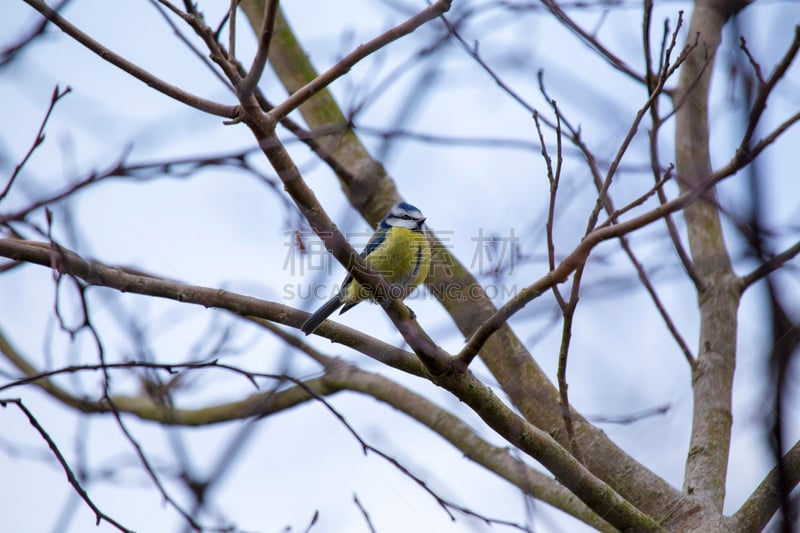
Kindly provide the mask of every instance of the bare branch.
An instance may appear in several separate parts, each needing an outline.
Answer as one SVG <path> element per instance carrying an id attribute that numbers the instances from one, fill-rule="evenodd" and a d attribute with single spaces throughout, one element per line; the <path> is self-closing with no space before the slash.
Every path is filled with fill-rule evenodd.
<path id="1" fill-rule="evenodd" d="M 616 416 L 604 415 L 588 415 L 587 418 L 593 422 L 597 423 L 616 424 L 625 425 L 640 421 L 640 420 L 658 415 L 664 415 L 670 410 L 671 406 L 670 404 L 666 404 L 646 409 L 630 414 Z"/>
<path id="2" fill-rule="evenodd" d="M 278 8 L 279 0 L 268 0 L 266 4 L 266 9 L 259 38 L 258 47 L 250 69 L 246 77 L 243 78 L 237 88 L 240 100 L 246 100 L 252 93 L 259 81 L 263 73 L 269 54 L 269 49 Z M 235 1 L 233 6 L 231 16 L 231 44 L 233 44 L 234 40 L 235 29 L 233 25 L 235 9 Z M 231 45 L 230 55 L 233 57 L 233 49 Z"/>
<path id="3" fill-rule="evenodd" d="M 760 64 L 754 58 L 747 46 L 745 38 L 742 35 L 740 38 L 740 47 L 746 56 L 750 64 L 753 69 L 754 73 L 759 84 L 764 84 L 765 82 L 761 68 Z"/>
<path id="4" fill-rule="evenodd" d="M 783 491 L 780 486 L 781 481 L 779 469 L 777 466 L 771 470 L 741 507 L 731 516 L 731 530 L 744 532 L 751 531 L 758 531 L 763 529 L 780 506 L 784 495 Z M 788 476 L 787 483 L 789 487 L 796 487 L 800 481 L 800 442 L 796 442 L 788 452 L 782 458 L 784 471 Z"/>
<path id="5" fill-rule="evenodd" d="M 62 248 L 60 254 L 64 267 L 73 275 L 92 285 L 109 287 L 120 291 L 159 297 L 187 303 L 197 304 L 209 308 L 222 308 L 245 317 L 258 317 L 286 324 L 298 328 L 309 314 L 282 305 L 218 289 L 190 285 L 162 278 L 128 268 L 107 266 L 97 261 L 87 260 L 68 250 Z M 356 330 L 339 325 L 324 325 L 321 329 L 327 337 L 336 342 L 342 343 L 395 368 L 420 376 L 424 371 L 418 360 L 407 352 L 372 338 Z M 48 267 L 52 267 L 50 247 L 46 244 L 15 239 L 0 239 L 0 255 Z"/>
<path id="6" fill-rule="evenodd" d="M 576 459 L 582 462 L 582 452 L 578 444 L 575 434 L 568 394 L 568 385 L 566 377 L 567 364 L 572 334 L 573 319 L 577 307 L 580 291 L 580 286 L 586 262 L 578 266 L 573 275 L 570 299 L 562 309 L 563 318 L 561 342 L 559 350 L 557 376 L 561 406 L 561 412 L 567 432 L 572 452 Z"/>
<path id="7" fill-rule="evenodd" d="M 434 498 L 451 519 L 455 520 L 452 510 L 481 520 L 488 525 L 497 524 L 513 527 L 522 531 L 530 531 L 515 523 L 503 520 L 488 518 L 468 508 L 455 503 L 441 496 L 430 487 L 427 482 L 412 472 L 395 458 L 367 443 L 347 421 L 344 416 L 331 405 L 324 397 L 317 395 L 312 391 L 308 391 L 317 401 L 321 402 L 342 424 L 346 429 L 359 443 L 365 455 L 369 452 L 374 453 L 391 464 L 401 472 L 412 480 L 426 492 Z M 288 378 L 296 383 L 301 383 L 293 378 Z"/>
<path id="8" fill-rule="evenodd" d="M 227 18 L 229 25 L 229 38 L 228 53 L 230 60 L 235 61 L 236 59 L 236 38 L 237 36 L 236 19 L 238 4 L 238 0 L 231 0 Z M 225 19 L 223 21 L 219 26 L 218 29 L 215 33 L 219 35 L 223 26 Z"/>
<path id="9" fill-rule="evenodd" d="M 62 92 L 57 85 L 53 91 L 48 108 L 41 122 L 34 141 L 30 148 L 21 161 L 15 167 L 5 187 L 0 193 L 0 203 L 7 196 L 14 182 L 22 169 L 37 148 L 45 140 L 44 131 L 47 122 L 55 106 L 59 100 L 72 91 L 68 85 Z"/>
<path id="10" fill-rule="evenodd" d="M 293 208 L 293 204 L 285 198 L 279 188 L 277 179 L 265 175 L 248 161 L 248 155 L 258 151 L 258 147 L 225 153 L 209 154 L 172 159 L 168 159 L 130 163 L 126 161 L 130 148 L 128 146 L 113 164 L 102 170 L 93 171 L 69 184 L 59 191 L 41 196 L 28 205 L 9 213 L 0 213 L 0 225 L 13 221 L 21 221 L 32 212 L 53 203 L 73 196 L 79 191 L 112 178 L 126 178 L 142 181 L 151 180 L 166 176 L 177 178 L 190 178 L 200 169 L 208 167 L 227 167 L 244 171 L 254 176 L 280 194 L 280 198 L 289 211 Z"/>
<path id="11" fill-rule="evenodd" d="M 417 14 L 379 36 L 361 45 L 341 60 L 335 65 L 298 90 L 268 113 L 269 119 L 274 122 L 278 121 L 315 94 L 346 73 L 357 63 L 369 55 L 390 43 L 412 32 L 422 25 L 440 16 L 450 9 L 451 0 L 438 0 Z"/>
<path id="12" fill-rule="evenodd" d="M 532 284 L 522 289 L 512 298 L 496 311 L 476 329 L 457 356 L 461 363 L 468 365 L 489 337 L 503 325 L 507 320 L 531 301 L 556 284 L 564 282 L 573 271 L 584 262 L 594 247 L 601 242 L 628 234 L 681 209 L 695 200 L 705 190 L 717 182 L 712 179 L 707 179 L 699 190 L 687 191 L 670 201 L 627 221 L 612 225 L 601 226 L 590 232 L 572 252 L 563 259 L 556 269 L 548 273 Z"/>
<path id="13" fill-rule="evenodd" d="M 588 46 L 593 49 L 605 60 L 616 69 L 629 77 L 646 85 L 646 81 L 641 74 L 636 72 L 622 60 L 608 49 L 594 36 L 590 34 L 578 25 L 572 18 L 567 15 L 556 1 L 552 0 L 542 0 L 542 2 L 549 11 L 563 24 L 574 33 Z"/>
<path id="14" fill-rule="evenodd" d="M 215 115 L 228 118 L 235 117 L 237 107 L 220 104 L 194 95 L 164 81 L 142 68 L 105 47 L 70 23 L 42 0 L 23 0 L 27 3 L 68 35 L 105 60 L 162 93 L 194 108 Z"/>
<path id="15" fill-rule="evenodd" d="M 644 0 L 643 5 L 642 43 L 643 43 L 644 58 L 645 74 L 644 81 L 646 85 L 648 93 L 652 92 L 653 86 L 655 82 L 655 77 L 653 69 L 653 56 L 650 36 L 653 8 L 653 0 Z"/>
<path id="16" fill-rule="evenodd" d="M 658 97 L 664 90 L 664 85 L 676 66 L 684 60 L 684 56 L 679 57 L 674 66 L 670 64 L 670 57 L 676 43 L 678 30 L 682 24 L 682 18 L 679 17 L 678 25 L 672 36 L 672 41 L 664 56 L 663 62 L 659 69 L 659 75 L 650 91 L 648 100 L 638 113 L 622 145 L 609 166 L 605 179 L 601 179 L 600 173 L 592 153 L 580 137 L 580 133 L 563 117 L 556 104 L 548 95 L 544 88 L 543 77 L 540 72 L 539 80 L 541 93 L 550 101 L 557 118 L 557 129 L 559 133 L 562 120 L 567 126 L 571 135 L 571 140 L 584 155 L 592 173 L 598 193 L 596 204 L 587 224 L 587 232 L 596 227 L 599 210 L 604 207 L 610 216 L 600 227 L 614 223 L 620 215 L 640 205 L 656 191 L 663 197 L 663 184 L 672 176 L 670 167 L 663 178 L 659 178 L 653 188 L 620 210 L 614 210 L 613 202 L 608 192 L 611 181 L 620 164 L 627 145 L 631 142 L 645 111 L 649 109 L 652 115 L 658 104 Z M 668 329 L 691 365 L 694 360 L 692 354 L 660 300 L 641 263 L 636 257 L 624 233 L 618 237 L 623 249 L 637 271 L 638 276 L 665 322 Z M 559 300 L 563 311 L 568 305 Z M 550 267 L 554 271 L 554 265 L 552 259 Z M 562 413 L 564 412 L 563 397 L 562 392 Z M 557 300 L 561 297 L 555 289 Z M 553 200 L 551 196 L 551 210 Z M 664 217 L 669 219 L 669 214 Z"/>
<path id="17" fill-rule="evenodd" d="M 10 404 L 16 405 L 25 415 L 30 423 L 39 434 L 46 442 L 64 471 L 70 484 L 83 501 L 89 506 L 94 513 L 96 518 L 96 525 L 100 525 L 103 520 L 107 522 L 118 530 L 127 533 L 133 533 L 133 531 L 127 528 L 100 510 L 91 499 L 72 470 L 56 443 L 40 423 L 33 413 L 23 404 L 21 399 L 0 399 L 0 406 L 5 407 Z"/>
<path id="18" fill-rule="evenodd" d="M 548 257 L 548 266 L 551 271 L 555 269 L 555 245 L 553 235 L 553 230 L 555 218 L 555 210 L 557 193 L 560 181 L 562 160 L 561 155 L 562 144 L 561 117 L 555 101 L 551 101 L 556 117 L 557 160 L 556 171 L 554 172 L 551 159 L 549 155 L 542 131 L 538 112 L 533 112 L 533 117 L 540 143 L 541 152 L 546 164 L 548 179 L 550 183 L 550 197 L 547 218 L 545 225 L 545 229 L 547 241 Z M 566 304 L 558 288 L 554 285 L 552 288 L 554 296 L 560 308 L 563 310 Z"/>
<path id="19" fill-rule="evenodd" d="M 252 394 L 240 400 L 213 405 L 197 409 L 183 409 L 159 404 L 145 396 L 112 396 L 111 401 L 117 413 L 130 414 L 141 419 L 168 425 L 196 427 L 252 418 L 264 418 L 304 403 L 313 397 L 307 392 L 311 390 L 320 395 L 331 395 L 342 390 L 328 382 L 326 378 L 312 378 L 297 386 L 280 390 Z M 286 379 L 278 375 L 248 372 L 233 366 L 222 364 L 217 361 L 180 363 L 151 363 L 140 361 L 100 364 L 72 365 L 44 372 L 38 372 L 20 355 L 7 352 L 2 345 L 8 342 L 2 338 L 0 346 L 10 362 L 28 374 L 0 387 L 0 391 L 30 384 L 34 384 L 66 405 L 78 408 L 81 412 L 104 414 L 114 412 L 108 400 L 92 401 L 77 397 L 54 384 L 49 378 L 65 374 L 93 371 L 110 371 L 143 368 L 163 371 L 172 374 L 180 371 L 206 369 L 220 369 L 240 374 L 252 382 L 257 377 L 266 377 L 272 379 Z"/>
<path id="20" fill-rule="evenodd" d="M 477 46 L 470 46 L 460 34 L 455 26 L 449 22 L 447 18 L 442 15 L 442 19 L 448 30 L 456 39 L 462 47 L 478 64 L 495 82 L 501 89 L 531 114 L 536 112 L 535 108 L 521 97 L 522 96 L 511 88 L 480 55 Z M 551 126 L 550 122 L 544 121 L 542 116 L 544 122 Z"/>
<path id="21" fill-rule="evenodd" d="M 49 22 L 48 20 L 42 20 L 35 27 L 31 28 L 27 34 L 16 42 L 8 46 L 0 51 L 0 67 L 6 66 L 14 60 L 22 50 L 33 41 L 44 33 Z M 70 0 L 62 0 L 52 7 L 54 11 L 61 11 L 67 5 Z"/>
<path id="22" fill-rule="evenodd" d="M 664 121 L 660 115 L 659 108 L 659 101 L 655 100 L 650 107 L 650 113 L 652 125 L 649 135 L 651 169 L 656 183 L 662 182 L 662 167 L 660 163 L 658 140 L 661 127 Z M 677 45 L 678 33 L 683 24 L 683 11 L 680 10 L 675 30 L 671 31 L 671 39 L 667 45 L 669 33 L 669 19 L 665 20 L 660 55 L 659 77 L 675 68 L 670 62 L 671 56 Z M 664 219 L 667 229 L 675 250 L 685 270 L 694 283 L 695 287 L 699 288 L 701 284 L 690 258 L 680 238 L 672 216 L 668 215 Z M 666 195 L 662 187 L 657 187 L 656 191 L 660 204 L 667 202 Z M 649 85 L 656 83 L 652 77 L 650 60 L 647 64 Z M 665 176 L 670 176 L 675 165 L 671 163 Z M 690 350 L 682 348 L 685 356 L 692 357 Z M 649 39 L 646 34 L 645 39 L 649 58 Z M 649 23 L 648 7 L 646 7 L 645 12 L 646 22 Z M 686 49 L 681 54 L 678 59 L 685 57 Z M 652 2 L 648 2 L 647 6 L 652 9 Z M 650 86 L 647 91 L 651 91 Z"/>
<path id="23" fill-rule="evenodd" d="M 799 241 L 782 252 L 773 256 L 767 261 L 746 275 L 741 278 L 742 290 L 747 288 L 754 283 L 762 279 L 781 267 L 800 253 L 800 241 Z"/>
<path id="24" fill-rule="evenodd" d="M 149 0 L 178 38 L 208 69 L 221 83 L 233 93 L 234 91 L 230 81 L 225 78 L 214 66 L 202 51 L 189 40 L 168 15 L 158 0 Z"/>
<path id="25" fill-rule="evenodd" d="M 353 501 L 360 511 L 370 532 L 371 533 L 377 533 L 374 527 L 367 511 L 362 504 L 358 498 L 358 497 L 354 492 L 353 497 Z"/>
<path id="26" fill-rule="evenodd" d="M 761 76 L 760 68 L 755 71 L 759 80 L 759 89 L 755 97 L 750 113 L 747 130 L 743 136 L 739 149 L 742 151 L 749 151 L 751 142 L 760 118 L 765 110 L 767 105 L 767 101 L 774 88 L 783 77 L 800 50 L 800 25 L 795 26 L 795 32 L 793 40 L 782 58 L 774 68 L 770 76 L 766 81 L 762 81 Z M 754 65 L 757 65 L 750 55 L 743 43 L 743 48 Z"/>
<path id="27" fill-rule="evenodd" d="M 323 355 L 306 344 L 301 338 L 287 333 L 264 320 L 248 317 L 312 356 L 326 367 L 326 372 L 322 377 L 310 379 L 281 390 L 255 393 L 240 400 L 194 409 L 185 409 L 156 404 L 148 397 L 113 396 L 112 400 L 118 412 L 169 425 L 201 426 L 254 417 L 259 418 L 284 411 L 314 398 L 331 395 L 345 389 L 371 396 L 403 412 L 439 434 L 473 461 L 496 473 L 534 497 L 572 514 L 603 531 L 611 531 L 610 526 L 572 496 L 563 485 L 538 472 L 514 457 L 507 448 L 494 446 L 477 436 L 472 428 L 452 414 L 412 391 L 382 376 L 363 371 L 340 360 Z M 0 387 L 0 392 L 32 383 L 65 404 L 89 413 L 108 413 L 111 409 L 107 401 L 96 402 L 74 396 L 55 385 L 50 378 L 61 375 L 82 372 L 115 371 L 145 368 L 173 374 L 192 370 L 215 369 L 237 373 L 254 383 L 255 378 L 286 379 L 286 376 L 250 372 L 216 361 L 177 363 L 155 363 L 140 361 L 100 364 L 72 365 L 44 372 L 37 371 L 10 343 L 0 331 L 0 350 L 25 376 Z"/>
<path id="28" fill-rule="evenodd" d="M 637 112 L 625 137 L 619 147 L 614 158 L 609 166 L 608 170 L 602 184 L 599 189 L 598 198 L 594 209 L 590 215 L 587 224 L 587 233 L 595 227 L 600 209 L 602 209 L 608 198 L 608 191 L 611 185 L 613 178 L 622 159 L 626 153 L 638 130 L 639 125 L 649 110 L 662 95 L 664 86 L 669 76 L 670 72 L 665 65 L 656 85 L 649 95 L 645 103 Z M 678 61 L 673 67 L 679 66 L 682 61 Z"/>
<path id="29" fill-rule="evenodd" d="M 713 179 L 718 180 L 732 175 L 748 165 L 754 160 L 767 148 L 776 141 L 790 128 L 800 121 L 800 111 L 789 117 L 776 127 L 773 131 L 766 135 L 759 141 L 748 147 L 744 147 L 744 140 L 731 160 L 726 164 L 719 168 L 714 172 Z"/>
<path id="30" fill-rule="evenodd" d="M 587 470 L 568 453 L 548 434 L 532 426 L 503 404 L 491 390 L 469 373 L 434 376 L 436 382 L 463 400 L 491 426 L 513 444 L 540 461 L 593 510 L 603 509 L 605 519 L 615 525 L 626 525 L 644 530 L 658 529 L 654 523 Z M 86 282 L 109 286 L 128 292 L 143 293 L 193 303 L 202 303 L 208 307 L 225 307 L 242 315 L 264 316 L 266 310 L 274 318 L 289 322 L 297 327 L 306 318 L 305 314 L 274 304 L 218 290 L 186 285 L 150 277 L 130 274 L 118 269 L 111 269 L 93 261 L 86 261 L 62 249 L 63 265 L 69 267 L 72 275 L 81 276 Z M 0 239 L 0 254 L 49 266 L 51 262 L 49 247 L 27 243 L 11 239 Z M 120 409 L 126 405 L 114 397 L 114 404 Z"/>

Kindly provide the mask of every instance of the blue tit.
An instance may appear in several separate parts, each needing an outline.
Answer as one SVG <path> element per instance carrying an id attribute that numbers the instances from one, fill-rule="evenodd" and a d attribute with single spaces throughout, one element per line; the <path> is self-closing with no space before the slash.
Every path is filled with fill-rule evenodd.
<path id="1" fill-rule="evenodd" d="M 392 298 L 401 300 L 406 298 L 427 276 L 430 266 L 431 254 L 429 242 L 423 232 L 423 225 L 426 219 L 419 209 L 405 202 L 401 202 L 392 208 L 388 214 L 381 222 L 360 255 L 374 271 L 382 275 L 389 284 L 389 294 Z M 349 274 L 335 295 L 308 318 L 301 326 L 301 330 L 307 335 L 315 331 L 325 319 L 340 307 L 342 313 L 369 297 L 366 290 Z"/>

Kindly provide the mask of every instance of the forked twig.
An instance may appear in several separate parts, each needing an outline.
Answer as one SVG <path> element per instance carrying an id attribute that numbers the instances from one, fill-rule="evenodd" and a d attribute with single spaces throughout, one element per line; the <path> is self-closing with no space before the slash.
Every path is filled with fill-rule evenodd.
<path id="1" fill-rule="evenodd" d="M 45 139 L 44 130 L 47 122 L 52 113 L 57 102 L 66 95 L 71 92 L 71 87 L 68 86 L 61 92 L 57 84 L 52 93 L 49 105 L 44 117 L 40 124 L 39 128 L 33 143 L 21 161 L 15 167 L 6 185 L 0 194 L 0 203 L 8 194 L 13 184 L 24 166 L 30 158 L 35 150 L 43 143 Z"/>

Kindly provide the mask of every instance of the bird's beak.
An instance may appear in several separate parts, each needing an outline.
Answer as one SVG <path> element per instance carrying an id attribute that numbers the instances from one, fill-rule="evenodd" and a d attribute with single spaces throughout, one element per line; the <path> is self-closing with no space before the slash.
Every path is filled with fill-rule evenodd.
<path id="1" fill-rule="evenodd" d="M 420 225 L 424 224 L 427 219 L 426 217 L 423 217 L 420 221 L 419 223 Z"/>

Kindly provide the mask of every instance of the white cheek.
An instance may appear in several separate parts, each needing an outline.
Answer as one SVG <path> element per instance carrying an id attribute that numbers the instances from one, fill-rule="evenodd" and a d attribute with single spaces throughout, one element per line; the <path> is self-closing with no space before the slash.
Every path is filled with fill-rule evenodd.
<path id="1" fill-rule="evenodd" d="M 414 220 L 402 219 L 404 218 L 389 217 L 386 222 L 393 227 L 399 227 L 408 229 L 412 230 L 417 227 L 417 222 Z"/>
<path id="2" fill-rule="evenodd" d="M 415 229 L 417 225 L 416 221 L 410 220 L 400 220 L 398 226 L 401 227 L 411 230 Z"/>

